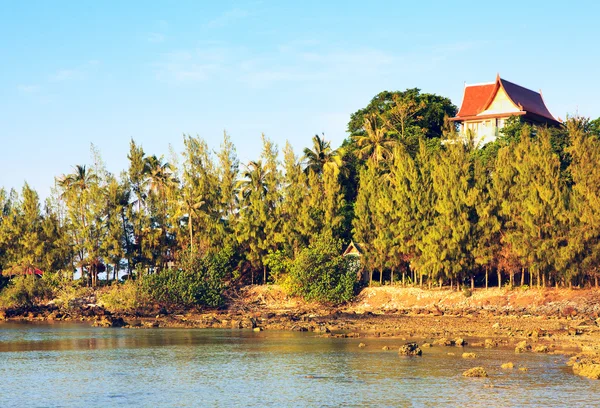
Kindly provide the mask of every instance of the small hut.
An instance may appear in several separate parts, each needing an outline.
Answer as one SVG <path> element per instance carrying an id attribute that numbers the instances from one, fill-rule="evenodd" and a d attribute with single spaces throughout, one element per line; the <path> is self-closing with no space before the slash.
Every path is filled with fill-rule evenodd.
<path id="1" fill-rule="evenodd" d="M 360 266 L 360 259 L 364 252 L 364 244 L 354 243 L 352 240 L 342 255 L 345 257 L 349 256 L 355 259 Z M 357 280 L 363 280 L 363 282 L 368 282 L 369 276 L 364 267 L 359 267 L 357 274 Z"/>

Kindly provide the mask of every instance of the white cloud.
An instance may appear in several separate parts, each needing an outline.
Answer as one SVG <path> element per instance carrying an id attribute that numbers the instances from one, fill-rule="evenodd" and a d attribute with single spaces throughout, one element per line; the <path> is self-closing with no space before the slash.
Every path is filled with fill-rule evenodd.
<path id="1" fill-rule="evenodd" d="M 239 8 L 235 8 L 230 10 L 226 11 L 217 17 L 207 22 L 204 26 L 207 28 L 219 28 L 227 26 L 250 15 L 249 12 L 245 10 Z"/>

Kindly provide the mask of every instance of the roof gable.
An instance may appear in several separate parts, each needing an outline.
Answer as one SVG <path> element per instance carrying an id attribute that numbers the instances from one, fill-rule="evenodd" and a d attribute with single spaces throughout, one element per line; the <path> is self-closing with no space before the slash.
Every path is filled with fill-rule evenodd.
<path id="1" fill-rule="evenodd" d="M 509 114 L 513 114 L 521 112 L 521 114 L 532 114 L 552 122 L 559 123 L 552 115 L 547 108 L 541 94 L 503 79 L 498 75 L 494 83 L 485 84 L 469 85 L 465 86 L 463 101 L 460 109 L 455 119 L 459 120 L 464 117 L 471 117 L 489 114 L 487 111 L 494 102 L 498 96 L 507 97 L 508 101 L 504 102 L 512 102 L 514 108 L 507 103 L 503 104 L 507 108 L 506 112 L 500 112 L 496 109 L 492 109 L 495 114 L 505 113 Z"/>

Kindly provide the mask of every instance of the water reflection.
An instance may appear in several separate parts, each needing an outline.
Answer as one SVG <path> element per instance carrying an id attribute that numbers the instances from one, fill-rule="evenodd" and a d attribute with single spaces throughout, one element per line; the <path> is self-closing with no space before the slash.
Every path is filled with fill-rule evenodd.
<path id="1" fill-rule="evenodd" d="M 387 339 L 368 339 L 366 348 L 358 349 L 359 339 L 322 339 L 306 333 L 224 330 L 156 329 L 137 330 L 93 328 L 85 325 L 60 323 L 47 325 L 0 324 L 0 376 L 3 380 L 3 391 L 0 395 L 0 407 L 23 406 L 275 406 L 537 406 L 594 406 L 600 393 L 599 383 L 574 376 L 562 366 L 563 357 L 528 353 L 516 355 L 510 350 L 466 349 L 479 354 L 475 361 L 460 358 L 463 349 L 436 347 L 426 350 L 423 358 L 400 358 L 395 351 L 381 351 L 384 345 L 396 348 L 402 341 Z M 468 379 L 461 376 L 462 371 L 475 365 L 485 366 L 491 376 L 487 379 Z M 508 361 L 529 368 L 528 372 L 500 370 L 500 365 Z M 454 351 L 456 356 L 447 356 L 448 351 Z"/>

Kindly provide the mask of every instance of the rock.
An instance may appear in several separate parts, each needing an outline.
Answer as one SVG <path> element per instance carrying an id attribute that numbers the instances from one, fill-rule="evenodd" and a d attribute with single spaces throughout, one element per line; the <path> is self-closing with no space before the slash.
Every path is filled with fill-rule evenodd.
<path id="1" fill-rule="evenodd" d="M 466 346 L 467 344 L 467 342 L 462 338 L 459 338 L 455 339 L 455 345 L 461 347 Z"/>
<path id="2" fill-rule="evenodd" d="M 522 367 L 519 367 L 519 371 L 526 372 L 528 371 L 528 368 L 524 366 L 520 366 Z"/>
<path id="3" fill-rule="evenodd" d="M 497 322 L 493 324 L 492 327 L 494 329 L 500 329 L 500 324 Z"/>
<path id="4" fill-rule="evenodd" d="M 256 327 L 254 328 L 253 329 L 254 332 L 260 332 L 264 330 L 260 327 Z"/>
<path id="5" fill-rule="evenodd" d="M 429 343 L 426 342 L 422 344 L 421 347 L 424 348 L 430 348 L 433 346 L 431 345 L 433 344 Z"/>
<path id="6" fill-rule="evenodd" d="M 514 364 L 511 362 L 507 362 L 509 363 L 505 363 L 501 365 L 501 368 L 504 369 L 512 369 L 514 368 Z"/>
<path id="7" fill-rule="evenodd" d="M 255 319 L 251 317 L 243 320 L 242 325 L 243 328 L 248 328 L 252 329 L 256 327 L 257 326 L 256 319 Z"/>
<path id="8" fill-rule="evenodd" d="M 487 373 L 483 367 L 475 367 L 463 372 L 463 374 L 462 375 L 466 377 L 488 377 Z"/>
<path id="9" fill-rule="evenodd" d="M 100 318 L 101 319 L 96 319 L 93 324 L 94 327 L 121 327 L 126 326 L 126 324 L 123 319 L 119 317 L 118 318 L 114 318 L 105 315 Z"/>
<path id="10" fill-rule="evenodd" d="M 453 356 L 456 354 L 452 352 L 448 352 L 447 355 L 449 356 Z"/>
<path id="11" fill-rule="evenodd" d="M 574 327 L 569 327 L 568 330 L 568 334 L 572 336 L 574 336 L 582 334 L 582 330 Z"/>
<path id="12" fill-rule="evenodd" d="M 533 351 L 537 353 L 547 353 L 549 350 L 548 346 L 544 345 L 540 345 L 536 347 L 535 347 Z"/>
<path id="13" fill-rule="evenodd" d="M 490 339 L 486 339 L 484 343 L 484 347 L 487 348 L 494 348 L 498 347 L 498 342 L 494 340 Z"/>
<path id="14" fill-rule="evenodd" d="M 574 374 L 578 375 L 592 379 L 600 379 L 600 360 L 597 358 L 584 358 L 573 364 L 573 370 Z"/>
<path id="15" fill-rule="evenodd" d="M 366 344 L 361 342 L 362 343 L 359 343 L 358 347 L 361 348 L 367 347 L 366 346 Z"/>
<path id="16" fill-rule="evenodd" d="M 382 350 L 387 351 L 391 350 L 390 349 L 390 347 L 388 346 L 384 346 L 383 345 Z"/>
<path id="17" fill-rule="evenodd" d="M 434 345 L 448 346 L 452 346 L 455 344 L 454 340 L 452 340 L 445 338 L 441 338 L 433 342 Z"/>
<path id="18" fill-rule="evenodd" d="M 531 346 L 526 343 L 528 342 L 524 341 L 518 342 L 515 348 L 515 353 L 523 353 L 529 350 L 531 350 Z"/>
<path id="19" fill-rule="evenodd" d="M 409 342 L 399 348 L 399 352 L 398 354 L 402 356 L 420 356 L 422 355 L 422 351 L 416 343 Z"/>
<path id="20" fill-rule="evenodd" d="M 462 354 L 462 358 L 469 359 L 474 359 L 478 356 L 474 353 L 470 352 L 466 352 Z"/>

